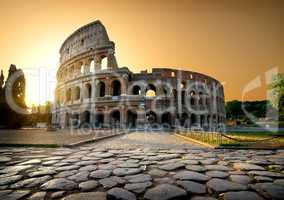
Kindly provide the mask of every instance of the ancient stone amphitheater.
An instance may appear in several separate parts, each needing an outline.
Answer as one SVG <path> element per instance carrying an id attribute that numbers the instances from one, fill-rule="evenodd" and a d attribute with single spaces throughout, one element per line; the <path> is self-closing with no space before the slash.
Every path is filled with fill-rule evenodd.
<path id="1" fill-rule="evenodd" d="M 216 131 L 223 123 L 225 118 L 223 86 L 216 79 L 200 73 L 167 68 L 153 68 L 152 72 L 142 71 L 139 73 L 133 73 L 126 67 L 118 67 L 115 55 L 115 44 L 110 40 L 103 24 L 99 21 L 95 21 L 80 28 L 73 33 L 65 40 L 60 49 L 60 65 L 57 74 L 57 83 L 55 95 L 55 102 L 52 123 L 61 128 L 75 127 L 110 128 L 174 128 L 178 127 Z"/>

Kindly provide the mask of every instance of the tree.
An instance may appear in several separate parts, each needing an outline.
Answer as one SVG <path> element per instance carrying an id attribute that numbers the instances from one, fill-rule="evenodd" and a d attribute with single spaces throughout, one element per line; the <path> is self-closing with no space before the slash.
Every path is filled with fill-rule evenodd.
<path id="1" fill-rule="evenodd" d="M 284 120 L 284 74 L 279 74 L 274 77 L 272 82 L 270 85 L 270 89 L 272 90 L 271 101 L 272 105 L 278 110 L 279 114 L 279 120 Z"/>
<path id="2" fill-rule="evenodd" d="M 244 110 L 245 108 L 245 111 L 251 114 L 257 118 L 262 118 L 266 117 L 267 112 L 271 112 L 272 108 L 272 107 L 269 101 L 265 100 L 259 101 L 244 101 L 244 102 L 236 100 L 234 100 L 226 103 L 226 111 L 227 119 L 239 120 L 240 121 L 252 123 L 251 121 L 245 113 Z"/>
<path id="3" fill-rule="evenodd" d="M 237 100 L 232 100 L 234 101 L 230 101 L 226 103 L 226 110 L 227 118 L 232 119 L 239 119 L 243 117 L 244 115 L 242 111 L 241 104 L 242 106 L 242 102 Z"/>
<path id="4" fill-rule="evenodd" d="M 47 120 L 46 118 L 47 124 L 49 127 L 51 125 L 52 111 L 51 113 L 52 104 L 49 100 L 48 102 L 47 100 L 45 108 L 45 113 L 47 117 L 46 116 Z"/>

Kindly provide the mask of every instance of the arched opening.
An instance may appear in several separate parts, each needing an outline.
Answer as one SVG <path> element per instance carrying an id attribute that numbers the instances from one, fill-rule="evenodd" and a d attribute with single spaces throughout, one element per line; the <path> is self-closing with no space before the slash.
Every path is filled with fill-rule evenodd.
<path id="1" fill-rule="evenodd" d="M 157 115 L 152 111 L 151 111 L 147 113 L 146 116 L 147 122 L 151 125 L 153 125 L 157 123 Z"/>
<path id="2" fill-rule="evenodd" d="M 209 127 L 210 123 L 210 115 L 207 115 L 207 124 Z"/>
<path id="3" fill-rule="evenodd" d="M 95 114 L 95 127 L 100 128 L 102 128 L 104 124 L 104 114 L 102 113 L 99 113 Z"/>
<path id="4" fill-rule="evenodd" d="M 114 110 L 111 114 L 111 127 L 120 127 L 120 114 L 119 110 Z"/>
<path id="5" fill-rule="evenodd" d="M 195 114 L 191 114 L 191 126 L 197 125 L 196 124 L 197 122 L 197 118 Z"/>
<path id="6" fill-rule="evenodd" d="M 205 120 L 205 116 L 204 115 L 200 115 L 200 127 L 204 127 L 202 126 L 206 123 Z"/>
<path id="7" fill-rule="evenodd" d="M 71 88 L 69 88 L 66 92 L 66 102 L 72 101 L 71 100 Z"/>
<path id="8" fill-rule="evenodd" d="M 95 71 L 95 61 L 93 59 L 90 63 L 90 72 L 94 73 Z"/>
<path id="9" fill-rule="evenodd" d="M 164 85 L 163 84 L 162 89 L 164 96 L 168 96 L 169 94 L 168 90 L 169 92 L 169 90 L 168 86 Z"/>
<path id="10" fill-rule="evenodd" d="M 188 128 L 189 126 L 189 118 L 187 113 L 182 113 L 180 120 L 181 126 L 185 128 Z"/>
<path id="11" fill-rule="evenodd" d="M 96 96 L 99 97 L 104 97 L 105 95 L 105 83 L 101 81 L 99 81 L 96 86 L 96 93 L 97 91 Z"/>
<path id="12" fill-rule="evenodd" d="M 140 86 L 136 85 L 135 85 L 132 90 L 132 94 L 135 95 L 141 95 L 141 90 Z"/>
<path id="13" fill-rule="evenodd" d="M 171 127 L 171 114 L 168 112 L 164 113 L 163 113 L 161 117 L 161 120 L 162 124 L 168 127 Z"/>
<path id="14" fill-rule="evenodd" d="M 210 98 L 208 97 L 206 97 L 206 105 L 209 106 L 210 104 Z"/>
<path id="15" fill-rule="evenodd" d="M 70 126 L 71 125 L 75 127 L 77 127 L 78 126 L 80 121 L 79 116 L 79 114 L 74 114 L 73 113 L 72 118 L 70 122 Z"/>
<path id="16" fill-rule="evenodd" d="M 184 90 L 181 92 L 181 100 L 182 104 L 185 104 L 185 94 L 186 94 Z"/>
<path id="17" fill-rule="evenodd" d="M 85 68 L 83 64 L 81 62 L 80 68 L 80 72 L 83 74 L 85 72 Z"/>
<path id="18" fill-rule="evenodd" d="M 190 101 L 191 105 L 195 105 L 195 102 L 196 96 L 194 91 L 191 91 L 190 94 Z"/>
<path id="19" fill-rule="evenodd" d="M 74 100 L 79 100 L 80 98 L 80 87 L 76 86 L 78 87 L 75 87 L 74 92 Z"/>
<path id="20" fill-rule="evenodd" d="M 85 98 L 91 98 L 92 92 L 92 87 L 90 83 L 87 83 L 85 86 Z"/>
<path id="21" fill-rule="evenodd" d="M 137 117 L 137 113 L 133 111 L 129 110 L 127 112 L 127 122 L 128 128 L 132 128 L 136 127 Z"/>
<path id="22" fill-rule="evenodd" d="M 217 123 L 217 119 L 216 114 L 213 114 L 212 122 L 215 124 Z"/>
<path id="23" fill-rule="evenodd" d="M 184 81 L 182 81 L 180 87 L 182 88 L 180 89 L 185 89 L 186 87 L 186 82 Z"/>
<path id="24" fill-rule="evenodd" d="M 172 90 L 173 96 L 175 101 L 177 101 L 177 90 L 175 89 Z"/>
<path id="25" fill-rule="evenodd" d="M 120 81 L 116 80 L 112 82 L 112 96 L 120 96 L 121 94 L 121 85 Z"/>
<path id="26" fill-rule="evenodd" d="M 65 118 L 65 123 L 66 127 L 69 127 L 70 125 L 70 114 L 68 113 L 66 113 Z"/>
<path id="27" fill-rule="evenodd" d="M 146 89 L 145 95 L 147 96 L 145 97 L 155 97 L 156 95 L 156 88 L 153 84 L 149 84 Z"/>
<path id="28" fill-rule="evenodd" d="M 82 114 L 82 121 L 81 122 L 82 124 L 85 123 L 89 124 L 90 122 L 90 112 L 88 111 L 84 111 Z"/>
<path id="29" fill-rule="evenodd" d="M 203 105 L 203 97 L 204 99 L 203 94 L 202 92 L 199 92 L 199 98 L 198 96 L 199 100 L 199 105 Z"/>
<path id="30" fill-rule="evenodd" d="M 108 62 L 107 61 L 107 57 L 103 57 L 105 58 L 102 58 L 101 63 L 101 70 L 103 70 L 107 69 Z"/>

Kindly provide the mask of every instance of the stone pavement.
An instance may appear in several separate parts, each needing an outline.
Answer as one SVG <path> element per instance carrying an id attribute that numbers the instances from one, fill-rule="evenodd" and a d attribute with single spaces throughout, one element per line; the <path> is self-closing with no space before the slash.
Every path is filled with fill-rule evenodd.
<path id="1" fill-rule="evenodd" d="M 145 149 L 150 148 L 180 148 L 188 148 L 192 149 L 195 148 L 199 149 L 201 148 L 199 144 L 189 142 L 177 137 L 171 133 L 166 132 L 160 133 L 162 132 L 135 132 L 133 133 L 124 135 L 124 136 L 113 139 L 108 140 L 104 140 L 103 142 L 96 143 L 96 147 L 103 148 L 122 148 L 120 149 L 129 148 L 141 148 Z"/>
<path id="2" fill-rule="evenodd" d="M 59 146 L 66 145 L 83 141 L 88 140 L 95 138 L 109 135 L 113 134 L 111 131 L 107 130 L 98 130 L 87 132 L 81 132 L 81 133 L 76 130 L 72 132 L 68 130 L 46 131 L 45 129 L 30 129 L 10 130 L 9 130 L 4 129 L 0 130 L 0 144 L 20 144 L 43 145 L 55 145 Z"/>
<path id="3" fill-rule="evenodd" d="M 232 200 L 239 199 L 253 200 L 264 199 L 283 199 L 284 193 L 284 151 L 252 150 L 214 150 L 186 144 L 182 141 L 175 139 L 174 135 L 148 134 L 136 133 L 71 149 L 67 148 L 48 149 L 38 148 L 0 148 L 0 199 L 65 199 L 69 200 L 92 199 L 98 200 L 115 199 L 127 200 L 144 199 L 152 200 L 175 199 L 209 200 L 218 199 Z"/>

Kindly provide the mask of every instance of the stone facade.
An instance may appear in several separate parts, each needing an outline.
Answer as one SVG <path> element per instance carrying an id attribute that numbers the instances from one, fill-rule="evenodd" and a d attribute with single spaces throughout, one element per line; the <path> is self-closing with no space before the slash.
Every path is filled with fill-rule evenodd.
<path id="1" fill-rule="evenodd" d="M 133 73 L 126 67 L 118 67 L 115 56 L 115 47 L 114 42 L 110 41 L 105 28 L 100 21 L 96 21 L 82 27 L 69 36 L 64 42 L 60 50 L 60 66 L 57 73 L 57 84 L 55 96 L 55 105 L 53 115 L 53 124 L 62 128 L 66 128 L 72 126 L 78 127 L 82 126 L 103 127 L 126 127 L 137 128 L 156 127 L 173 128 L 180 126 L 187 128 L 194 128 L 214 131 L 219 128 L 225 120 L 224 97 L 223 87 L 221 83 L 215 79 L 206 75 L 200 73 L 166 68 L 153 68 L 151 73 L 146 71 L 141 71 L 141 73 Z"/>

